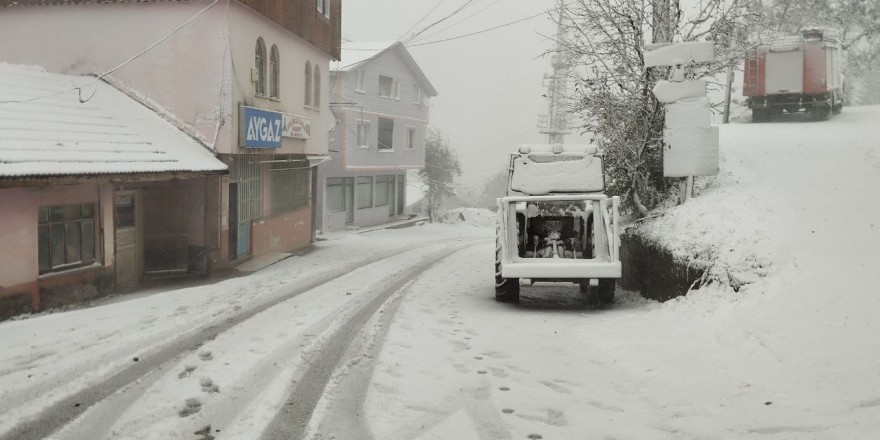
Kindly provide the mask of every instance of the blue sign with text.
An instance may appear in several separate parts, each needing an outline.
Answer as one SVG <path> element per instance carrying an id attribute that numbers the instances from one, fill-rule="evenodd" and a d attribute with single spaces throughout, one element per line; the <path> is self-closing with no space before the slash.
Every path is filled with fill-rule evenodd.
<path id="1" fill-rule="evenodd" d="M 246 148 L 280 148 L 282 145 L 282 134 L 283 122 L 281 113 L 253 108 L 243 106 L 241 114 L 241 132 L 242 146 Z"/>

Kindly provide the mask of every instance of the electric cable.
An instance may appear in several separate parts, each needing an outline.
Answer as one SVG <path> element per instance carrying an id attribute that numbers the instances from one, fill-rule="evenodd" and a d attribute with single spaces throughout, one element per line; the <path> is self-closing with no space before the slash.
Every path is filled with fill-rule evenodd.
<path id="1" fill-rule="evenodd" d="M 439 0 L 433 8 L 432 8 L 417 21 L 401 35 L 398 39 L 399 40 L 403 39 L 404 36 L 411 31 L 430 15 L 433 11 L 437 9 L 445 0 Z"/>
<path id="2" fill-rule="evenodd" d="M 547 9 L 539 13 L 497 26 L 466 34 L 432 41 L 411 44 L 405 43 L 406 47 L 414 47 L 450 41 L 459 39 L 495 30 L 515 24 L 532 19 L 547 13 Z"/>
<path id="3" fill-rule="evenodd" d="M 449 14 L 425 27 L 421 30 L 415 33 L 405 40 L 404 39 L 404 43 L 411 41 L 429 29 L 443 22 L 456 15 L 477 0 L 465 0 L 467 1 Z"/>
<path id="4" fill-rule="evenodd" d="M 443 32 L 464 22 L 472 18 L 482 12 L 498 3 L 501 0 L 494 0 L 493 2 L 487 5 L 470 15 L 460 20 L 434 32 L 411 40 L 411 42 L 417 42 L 431 37 Z"/>

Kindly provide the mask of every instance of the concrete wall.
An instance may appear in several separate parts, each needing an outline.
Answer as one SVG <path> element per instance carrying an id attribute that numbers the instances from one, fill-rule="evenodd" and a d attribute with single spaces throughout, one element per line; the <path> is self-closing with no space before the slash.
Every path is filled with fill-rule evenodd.
<path id="1" fill-rule="evenodd" d="M 0 255 L 0 315 L 0 319 L 15 313 L 36 310 L 65 302 L 65 297 L 58 298 L 58 292 L 70 292 L 80 300 L 93 296 L 100 291 L 106 292 L 112 285 L 114 239 L 113 234 L 113 189 L 108 185 L 75 185 L 58 187 L 0 189 L 0 210 L 3 220 L 0 224 L 0 232 L 4 245 Z M 97 213 L 96 248 L 96 265 L 40 275 L 38 260 L 38 211 L 41 206 L 61 205 L 77 203 L 95 203 Z"/>
<path id="2" fill-rule="evenodd" d="M 237 2 L 226 3 L 220 2 L 163 42 L 110 75 L 112 82 L 153 104 L 153 108 L 169 113 L 210 145 L 217 137 L 216 148 L 219 153 L 239 153 L 239 104 L 305 116 L 312 120 L 312 136 L 310 140 L 285 139 L 279 154 L 327 154 L 329 106 L 324 98 L 319 109 L 304 108 L 303 103 L 305 62 L 319 66 L 322 76 L 322 99 L 328 94 L 330 56 L 261 15 Z M 51 72 L 74 74 L 92 74 L 110 70 L 154 43 L 191 18 L 211 2 L 205 0 L 195 0 L 186 2 L 164 2 L 41 6 L 4 9 L 0 17 L 0 53 L 4 62 L 41 65 Z M 280 54 L 280 99 L 256 98 L 251 78 L 257 37 L 263 37 L 267 47 L 267 58 L 273 44 L 278 46 Z"/>
<path id="3" fill-rule="evenodd" d="M 254 222 L 252 228 L 252 247 L 254 255 L 258 255 L 276 251 L 282 252 L 300 248 L 308 245 L 311 241 L 311 209 L 306 208 L 270 217 L 264 218 Z"/>
<path id="4" fill-rule="evenodd" d="M 242 153 L 246 150 L 238 147 L 239 123 L 238 105 L 242 104 L 263 109 L 295 114 L 311 119 L 311 138 L 307 140 L 284 138 L 282 148 L 266 151 L 279 154 L 327 154 L 329 122 L 332 118 L 328 102 L 330 56 L 243 5 L 233 2 L 230 23 L 230 41 L 233 89 L 232 102 L 235 106 L 230 125 L 234 129 L 230 144 L 218 147 L 218 153 Z M 257 96 L 251 78 L 251 69 L 254 65 L 256 40 L 261 37 L 265 41 L 268 57 L 273 44 L 279 48 L 280 68 L 279 99 Z M 313 69 L 318 65 L 321 75 L 321 106 L 316 108 L 305 106 L 305 67 L 307 60 Z"/>
<path id="5" fill-rule="evenodd" d="M 186 21 L 211 2 L 205 0 L 183 2 L 64 5 L 6 8 L 0 15 L 0 53 L 4 62 L 41 65 L 49 71 L 70 74 L 87 74 L 102 73 L 118 66 L 161 38 Z M 145 95 L 178 118 L 197 135 L 209 141 L 213 140 L 218 121 L 229 121 L 231 111 L 229 63 L 226 59 L 226 4 L 220 2 L 156 47 L 112 73 L 111 77 L 116 83 Z M 220 137 L 228 143 L 231 130 L 227 127 Z"/>
<path id="6" fill-rule="evenodd" d="M 417 170 L 424 167 L 425 153 L 425 140 L 429 118 L 429 108 L 427 104 L 427 85 L 421 83 L 419 78 L 396 50 L 391 49 L 355 69 L 334 73 L 331 101 L 347 104 L 334 107 L 337 123 L 330 135 L 330 151 L 331 161 L 319 167 L 318 182 L 318 198 L 319 208 L 318 227 L 323 230 L 339 230 L 346 227 L 345 212 L 326 212 L 324 207 L 326 199 L 324 192 L 327 177 L 347 177 L 389 175 L 401 175 L 406 170 Z M 396 220 L 397 215 L 390 215 L 387 206 L 354 210 L 354 226 L 370 226 Z M 393 147 L 391 151 L 378 149 L 378 122 L 380 117 L 394 119 Z M 379 76 L 386 76 L 399 80 L 399 100 L 379 95 Z M 370 122 L 369 134 L 366 147 L 357 143 L 357 122 L 362 119 Z M 415 128 L 415 141 L 412 149 L 406 148 L 407 127 Z M 358 69 L 364 71 L 364 90 L 357 90 Z M 413 85 L 419 85 L 422 90 L 422 99 L 414 103 Z"/>
<path id="7" fill-rule="evenodd" d="M 334 90 L 336 102 L 354 103 L 355 105 L 342 106 L 337 113 L 341 119 L 331 134 L 334 140 L 332 149 L 339 151 L 328 169 L 335 171 L 358 168 L 388 168 L 391 163 L 406 168 L 420 168 L 424 166 L 424 142 L 428 121 L 428 105 L 413 103 L 413 85 L 420 83 L 409 67 L 394 50 L 389 50 L 357 69 L 348 70 L 338 78 Z M 375 152 L 378 145 L 378 117 L 394 119 L 393 151 Z M 379 75 L 387 76 L 399 80 L 399 100 L 379 96 Z M 373 150 L 357 145 L 356 132 L 357 119 L 363 119 L 370 121 L 370 130 L 368 144 Z M 405 146 L 406 126 L 416 128 L 415 148 L 409 150 Z M 365 85 L 364 92 L 357 91 L 357 70 L 363 70 L 365 75 Z M 423 97 L 428 93 L 423 88 Z"/>
<path id="8" fill-rule="evenodd" d="M 635 232 L 631 231 L 622 235 L 621 239 L 621 260 L 623 272 L 620 286 L 625 289 L 640 292 L 643 297 L 659 301 L 666 301 L 673 298 L 684 295 L 692 288 L 700 288 L 699 281 L 702 277 L 704 269 L 698 265 L 676 260 L 669 252 L 657 245 L 647 241 Z"/>

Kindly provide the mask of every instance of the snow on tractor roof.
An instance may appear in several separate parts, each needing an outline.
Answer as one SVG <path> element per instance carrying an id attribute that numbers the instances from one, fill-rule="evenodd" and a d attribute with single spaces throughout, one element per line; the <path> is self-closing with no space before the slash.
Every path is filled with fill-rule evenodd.
<path id="1" fill-rule="evenodd" d="M 604 190 L 604 184 L 602 158 L 596 156 L 597 147 L 588 145 L 573 145 L 552 144 L 548 145 L 524 145 L 520 147 L 519 152 L 512 155 L 512 174 L 510 180 L 510 190 L 530 195 L 543 195 L 553 193 L 579 193 L 598 192 Z"/>
<path id="2" fill-rule="evenodd" d="M 597 146 L 580 144 L 581 145 L 551 144 L 523 144 L 525 145 L 520 145 L 518 151 L 512 154 L 546 153 L 560 153 L 564 152 L 569 153 L 577 153 L 596 154 L 598 151 Z"/>

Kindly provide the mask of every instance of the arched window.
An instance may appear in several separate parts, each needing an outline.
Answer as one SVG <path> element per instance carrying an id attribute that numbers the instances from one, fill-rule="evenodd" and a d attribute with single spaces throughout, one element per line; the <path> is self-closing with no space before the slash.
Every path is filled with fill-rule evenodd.
<path id="1" fill-rule="evenodd" d="M 255 67 L 257 71 L 257 76 L 255 84 L 255 93 L 258 95 L 265 95 L 266 75 L 266 48 L 263 40 L 261 37 L 257 39 L 255 51 Z"/>
<path id="2" fill-rule="evenodd" d="M 277 46 L 273 44 L 270 52 L 269 67 L 269 91 L 270 97 L 279 98 L 280 59 L 279 58 L 279 54 Z"/>
<path id="3" fill-rule="evenodd" d="M 311 63 L 307 61 L 305 68 L 305 84 L 304 91 L 305 89 L 304 98 L 304 106 L 311 106 L 312 79 Z"/>
<path id="4" fill-rule="evenodd" d="M 320 108 L 321 100 L 321 77 L 319 67 L 316 65 L 314 69 L 314 107 Z"/>

